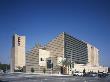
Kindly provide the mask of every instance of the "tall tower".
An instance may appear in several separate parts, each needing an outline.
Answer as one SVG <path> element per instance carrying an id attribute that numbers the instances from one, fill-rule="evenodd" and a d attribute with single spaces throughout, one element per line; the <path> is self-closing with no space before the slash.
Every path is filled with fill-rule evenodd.
<path id="1" fill-rule="evenodd" d="M 88 65 L 97 66 L 99 66 L 99 50 L 95 47 L 89 44 L 87 44 L 88 50 Z"/>
<path id="2" fill-rule="evenodd" d="M 16 34 L 14 36 L 13 34 L 12 43 L 11 54 L 11 58 L 10 58 L 11 60 L 10 64 L 11 70 L 9 71 L 13 72 L 15 72 L 13 71 L 18 69 L 18 67 L 22 67 L 25 66 L 25 36 L 20 36 Z"/>

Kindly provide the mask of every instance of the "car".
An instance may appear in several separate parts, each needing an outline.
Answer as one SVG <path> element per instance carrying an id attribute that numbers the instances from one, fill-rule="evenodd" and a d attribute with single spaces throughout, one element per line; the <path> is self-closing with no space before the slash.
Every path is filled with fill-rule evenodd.
<path id="1" fill-rule="evenodd" d="M 97 77 L 99 75 L 96 73 L 90 73 L 89 76 L 93 77 Z"/>
<path id="2" fill-rule="evenodd" d="M 98 77 L 103 78 L 108 76 L 109 74 L 101 72 L 99 72 L 98 75 Z"/>
<path id="3" fill-rule="evenodd" d="M 72 74 L 75 76 L 83 76 L 83 73 L 78 71 L 76 71 Z"/>

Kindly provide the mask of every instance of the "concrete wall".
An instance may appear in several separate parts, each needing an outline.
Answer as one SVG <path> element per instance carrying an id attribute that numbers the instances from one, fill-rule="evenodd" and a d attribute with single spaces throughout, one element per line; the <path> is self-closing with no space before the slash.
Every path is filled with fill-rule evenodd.
<path id="1" fill-rule="evenodd" d="M 50 54 L 50 52 L 46 50 L 40 49 L 39 50 L 39 66 L 46 66 L 47 61 L 45 60 L 50 57 L 51 57 Z"/>

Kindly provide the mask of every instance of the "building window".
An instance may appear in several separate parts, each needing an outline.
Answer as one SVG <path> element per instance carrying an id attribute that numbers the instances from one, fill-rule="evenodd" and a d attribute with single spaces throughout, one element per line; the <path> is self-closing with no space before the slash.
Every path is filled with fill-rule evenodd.
<path id="1" fill-rule="evenodd" d="M 47 68 L 53 68 L 53 64 L 51 60 L 47 60 Z"/>
<path id="2" fill-rule="evenodd" d="M 40 61 L 44 61 L 43 58 L 40 58 Z"/>
<path id="3" fill-rule="evenodd" d="M 18 46 L 20 46 L 20 37 L 18 37 Z"/>

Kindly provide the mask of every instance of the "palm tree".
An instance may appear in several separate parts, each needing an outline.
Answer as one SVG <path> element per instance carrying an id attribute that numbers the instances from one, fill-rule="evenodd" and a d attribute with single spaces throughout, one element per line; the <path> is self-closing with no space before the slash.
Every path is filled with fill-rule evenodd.
<path id="1" fill-rule="evenodd" d="M 19 66 L 18 67 L 17 65 L 17 69 L 20 70 L 23 68 Z"/>
<path id="2" fill-rule="evenodd" d="M 17 66 L 17 70 L 16 68 L 15 72 L 23 72 L 23 67 Z"/>
<path id="3" fill-rule="evenodd" d="M 68 66 L 72 64 L 71 62 L 72 61 L 68 59 L 64 59 L 63 61 L 62 59 L 62 65 L 64 66 Z"/>
<path id="4" fill-rule="evenodd" d="M 70 65 L 70 68 L 72 63 L 70 59 L 66 59 L 62 60 L 62 65 L 63 69 L 68 69 L 68 73 L 69 71 L 69 67 Z"/>
<path id="5" fill-rule="evenodd" d="M 85 76 L 86 72 L 85 68 L 83 71 L 83 76 Z"/>
<path id="6" fill-rule="evenodd" d="M 43 72 L 45 75 L 46 70 L 47 69 L 43 68 Z"/>

